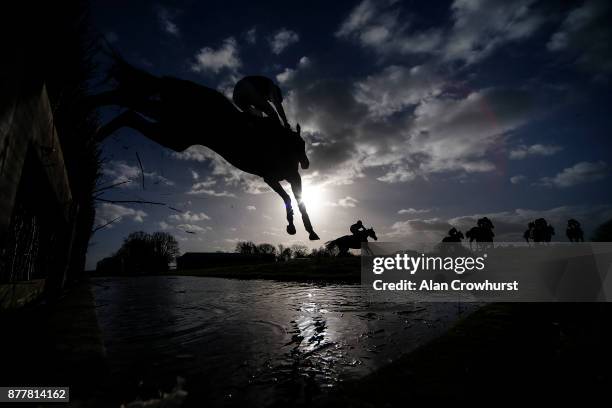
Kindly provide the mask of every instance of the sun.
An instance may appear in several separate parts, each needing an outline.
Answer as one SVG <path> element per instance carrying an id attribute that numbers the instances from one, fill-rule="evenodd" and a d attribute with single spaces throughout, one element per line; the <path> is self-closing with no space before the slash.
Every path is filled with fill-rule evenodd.
<path id="1" fill-rule="evenodd" d="M 320 185 L 313 184 L 304 182 L 302 190 L 302 198 L 307 210 L 311 214 L 315 214 L 319 213 L 324 206 L 326 202 L 326 192 L 324 188 Z"/>

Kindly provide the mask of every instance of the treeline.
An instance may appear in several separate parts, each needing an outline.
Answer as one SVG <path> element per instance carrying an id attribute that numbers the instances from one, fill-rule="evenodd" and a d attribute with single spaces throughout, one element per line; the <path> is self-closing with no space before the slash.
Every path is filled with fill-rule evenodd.
<path id="1" fill-rule="evenodd" d="M 329 250 L 323 246 L 317 249 L 310 250 L 308 247 L 302 244 L 296 244 L 289 246 L 281 244 L 277 246 L 267 243 L 256 244 L 251 241 L 241 241 L 236 244 L 235 252 L 237 253 L 250 255 L 263 254 L 274 255 L 277 261 L 281 261 L 282 262 L 297 258 L 318 257 L 329 257 L 336 256 L 337 252 L 334 250 Z"/>
<path id="2" fill-rule="evenodd" d="M 174 262 L 179 253 L 179 248 L 177 240 L 171 234 L 164 232 L 156 232 L 151 234 L 141 231 L 130 233 L 124 240 L 122 245 L 118 251 L 109 257 L 105 258 L 98 262 L 95 272 L 99 274 L 120 275 L 128 274 L 135 275 L 163 273 L 169 270 L 170 264 Z"/>

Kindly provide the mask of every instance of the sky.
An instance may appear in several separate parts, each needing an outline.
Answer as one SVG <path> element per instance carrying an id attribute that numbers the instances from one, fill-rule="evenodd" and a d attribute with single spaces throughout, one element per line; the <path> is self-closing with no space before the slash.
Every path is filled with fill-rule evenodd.
<path id="1" fill-rule="evenodd" d="M 612 68 L 612 4 L 604 0 L 578 2 L 521 0 L 510 2 L 504 0 L 307 2 L 193 1 L 153 2 L 104 0 L 91 3 L 93 28 L 131 63 L 154 74 L 174 76 L 214 88 L 230 97 L 234 84 L 245 75 L 265 75 L 275 80 L 283 90 L 285 111 L 291 124 L 300 123 L 312 167 L 302 172 L 305 199 L 314 227 L 322 240 L 311 242 L 296 217 L 297 235 L 286 235 L 284 202 L 257 177 L 243 173 L 202 145 L 179 153 L 163 148 L 130 129 L 121 129 L 102 144 L 102 186 L 127 181 L 102 195 L 106 200 L 144 200 L 165 203 L 160 205 L 98 203 L 96 226 L 117 220 L 94 233 L 88 254 L 88 268 L 117 249 L 131 231 L 167 231 L 178 239 L 181 251 L 232 251 L 239 240 L 290 245 L 298 242 L 313 248 L 344 234 L 357 218 L 375 229 L 380 241 L 439 241 L 452 226 L 465 231 L 485 214 L 494 221 L 497 241 L 519 240 L 529 221 L 544 216 L 557 230 L 556 240 L 566 241 L 564 230 L 568 217 L 579 219 L 588 235 L 598 224 L 612 218 L 610 113 Z M 101 112 L 102 120 L 109 120 L 121 110 L 109 107 Z M 144 168 L 144 188 L 138 158 Z"/>

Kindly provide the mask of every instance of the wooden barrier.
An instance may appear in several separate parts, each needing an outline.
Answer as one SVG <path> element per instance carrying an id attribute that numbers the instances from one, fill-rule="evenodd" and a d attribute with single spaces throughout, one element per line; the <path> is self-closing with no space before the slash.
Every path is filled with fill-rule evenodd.
<path id="1" fill-rule="evenodd" d="M 52 111 L 45 87 L 41 86 L 40 92 L 26 95 L 15 92 L 4 105 L 5 109 L 0 114 L 0 294 L 19 293 L 20 299 L 33 300 L 35 293 L 28 294 L 28 287 L 40 294 L 40 285 L 31 285 L 22 283 L 35 279 L 45 279 L 45 291 L 62 289 L 70 257 L 76 209 L 73 203 L 70 186 L 61 148 L 54 124 Z M 23 301 L 16 299 L 4 299 L 1 305 L 23 305 Z M 10 289 L 15 285 L 21 285 L 18 291 Z"/>

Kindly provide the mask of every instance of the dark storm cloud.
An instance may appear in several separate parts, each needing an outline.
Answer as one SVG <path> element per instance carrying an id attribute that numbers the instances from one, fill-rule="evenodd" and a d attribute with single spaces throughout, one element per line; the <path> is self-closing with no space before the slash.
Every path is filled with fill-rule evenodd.
<path id="1" fill-rule="evenodd" d="M 417 65 L 388 65 L 362 78 L 327 79 L 312 58 L 304 57 L 293 67 L 288 67 L 278 75 L 284 88 L 290 91 L 286 100 L 291 119 L 301 123 L 306 132 L 314 135 L 320 142 L 311 148 L 313 169 L 337 169 L 337 175 L 328 175 L 326 179 L 342 184 L 350 182 L 346 177 L 361 177 L 367 168 L 381 168 L 385 173 L 377 179 L 390 183 L 411 181 L 420 176 L 447 171 L 458 171 L 470 173 L 494 171 L 495 163 L 487 157 L 509 133 L 521 127 L 534 117 L 533 98 L 528 90 L 503 87 L 491 87 L 458 94 L 451 92 L 457 81 L 446 67 L 449 61 L 457 60 L 469 64 L 481 61 L 502 45 L 527 39 L 540 25 L 543 19 L 532 9 L 533 1 L 526 0 L 511 6 L 506 2 L 481 5 L 471 1 L 455 1 L 450 9 L 452 25 L 436 28 L 436 35 L 430 32 L 416 33 L 411 27 L 410 18 L 403 19 L 404 12 L 396 2 L 372 2 L 365 0 L 352 10 L 335 33 L 339 39 L 352 39 L 363 47 L 386 53 L 419 53 L 430 56 Z M 425 33 L 433 37 L 426 46 L 419 36 Z M 444 35 L 443 43 L 434 39 Z"/>
<path id="2" fill-rule="evenodd" d="M 458 61 L 468 64 L 475 63 L 487 57 L 500 47 L 509 43 L 522 40 L 533 34 L 545 20 L 533 6 L 536 0 L 520 0 L 511 2 L 503 0 L 497 0 L 484 2 L 477 0 L 455 0 L 449 9 L 451 24 L 435 26 L 423 29 L 415 29 L 417 17 L 413 15 L 397 1 L 379 2 L 364 0 L 351 11 L 336 33 L 336 37 L 351 39 L 362 46 L 382 55 L 395 54 L 431 54 L 444 61 Z"/>
<path id="3" fill-rule="evenodd" d="M 175 20 L 179 13 L 177 10 L 170 10 L 160 5 L 156 5 L 155 9 L 161 29 L 166 33 L 175 37 L 180 37 L 180 30 Z"/>
<path id="4" fill-rule="evenodd" d="M 612 49 L 610 45 L 612 41 L 612 4 L 606 0 L 591 0 L 586 1 L 569 12 L 558 29 L 551 37 L 547 45 L 549 51 L 574 56 L 576 65 L 597 75 L 609 75 L 612 71 Z"/>
<path id="5" fill-rule="evenodd" d="M 351 181 L 345 177 L 362 176 L 366 168 L 381 168 L 386 172 L 378 180 L 391 183 L 412 181 L 419 176 L 446 171 L 485 172 L 495 170 L 495 165 L 487 156 L 509 133 L 519 128 L 535 116 L 533 97 L 528 90 L 505 88 L 488 88 L 462 95 L 445 92 L 445 82 L 427 67 L 417 66 L 410 68 L 393 65 L 363 79 L 316 80 L 316 64 L 294 69 L 284 85 L 290 91 L 287 102 L 290 118 L 302 124 L 306 134 L 312 134 L 312 168 L 339 172 L 326 177 L 341 184 Z"/>

